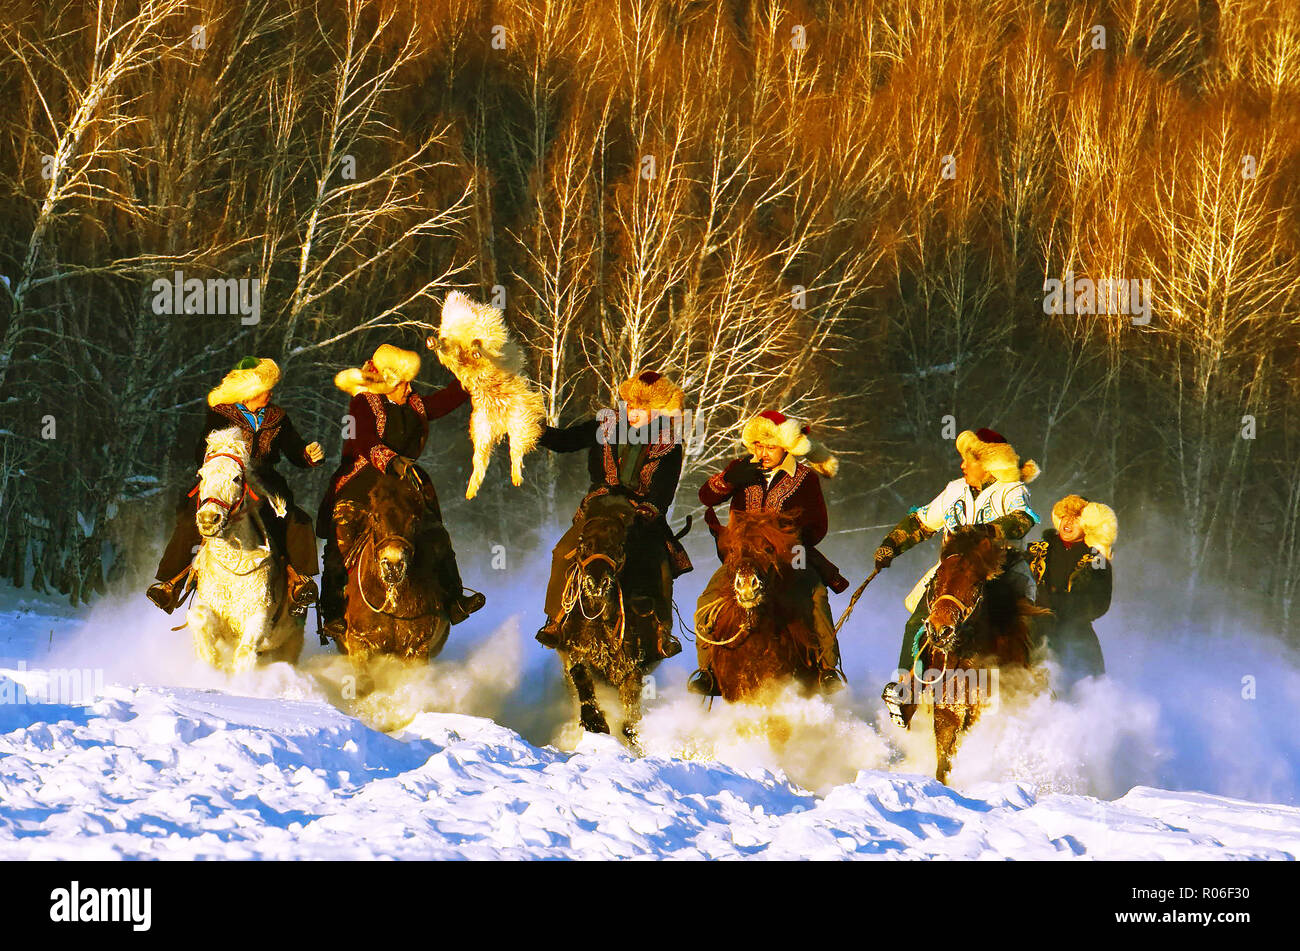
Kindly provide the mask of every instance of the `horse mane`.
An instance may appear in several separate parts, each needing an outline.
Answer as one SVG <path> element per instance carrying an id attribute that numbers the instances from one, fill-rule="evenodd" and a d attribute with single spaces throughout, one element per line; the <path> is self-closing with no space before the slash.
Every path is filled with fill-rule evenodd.
<path id="1" fill-rule="evenodd" d="M 796 518 L 792 513 L 766 511 L 732 510 L 727 526 L 720 533 L 719 544 L 724 556 L 724 563 L 729 563 L 738 558 L 745 558 L 753 562 L 760 571 L 779 569 L 790 564 L 798 539 Z"/>
<path id="2" fill-rule="evenodd" d="M 205 454 L 226 453 L 237 456 L 247 467 L 251 457 L 251 445 L 242 430 L 237 425 L 211 431 L 207 436 L 206 441 Z"/>
<path id="3" fill-rule="evenodd" d="M 1008 546 L 1005 541 L 998 540 L 990 531 L 981 530 L 986 526 L 973 526 L 952 533 L 944 542 L 940 555 L 940 562 L 954 556 L 966 563 L 984 580 L 989 580 L 1001 573 Z"/>

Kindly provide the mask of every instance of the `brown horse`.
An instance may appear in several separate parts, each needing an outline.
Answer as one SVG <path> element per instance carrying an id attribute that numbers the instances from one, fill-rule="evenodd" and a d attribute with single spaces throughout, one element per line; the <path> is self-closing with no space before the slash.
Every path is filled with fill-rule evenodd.
<path id="1" fill-rule="evenodd" d="M 695 614 L 697 637 L 712 646 L 712 668 L 722 697 L 729 703 L 747 699 L 764 688 L 791 677 L 810 693 L 817 682 L 816 645 L 804 600 L 812 596 L 803 576 L 792 564 L 799 542 L 795 520 L 789 513 L 733 510 L 727 525 L 714 528 L 725 575 L 731 580 L 719 599 L 701 605 Z"/>
<path id="2" fill-rule="evenodd" d="M 437 655 L 446 643 L 450 627 L 445 595 L 437 581 L 437 559 L 446 555 L 441 543 L 446 531 L 417 491 L 403 480 L 387 476 L 376 481 L 363 503 L 340 499 L 334 506 L 333 517 L 347 568 L 345 632 L 338 646 L 342 652 L 361 661 L 374 654 L 424 661 Z"/>
<path id="3" fill-rule="evenodd" d="M 923 668 L 920 684 L 912 683 L 918 699 L 934 703 L 934 731 L 937 761 L 936 778 L 946 783 L 960 739 L 978 719 L 982 705 L 989 703 L 998 687 L 1000 673 L 1015 670 L 1027 671 L 1031 663 L 1030 618 L 1049 612 L 1030 603 L 1005 574 L 1014 550 L 987 526 L 973 526 L 956 531 L 944 543 L 939 567 L 927 591 L 928 614 L 924 624 L 920 658 Z"/>
<path id="4" fill-rule="evenodd" d="M 559 653 L 568 681 L 579 702 L 580 724 L 589 732 L 609 734 L 610 728 L 596 696 L 597 679 L 617 689 L 624 719 L 622 731 L 625 741 L 636 749 L 636 728 L 641 716 L 641 701 L 644 679 L 660 662 L 652 647 L 657 635 L 657 621 L 646 597 L 634 595 L 630 579 L 642 567 L 634 556 L 628 576 L 629 554 L 636 547 L 628 544 L 629 532 L 636 532 L 635 510 L 625 500 L 612 496 L 593 499 L 587 506 L 563 595 Z"/>

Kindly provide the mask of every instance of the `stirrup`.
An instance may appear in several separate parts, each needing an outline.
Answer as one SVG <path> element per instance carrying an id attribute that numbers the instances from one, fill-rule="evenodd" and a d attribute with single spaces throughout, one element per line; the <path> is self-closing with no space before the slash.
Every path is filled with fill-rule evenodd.
<path id="1" fill-rule="evenodd" d="M 908 726 L 907 720 L 904 716 L 902 706 L 904 698 L 901 691 L 900 682 L 894 681 L 887 683 L 882 692 L 881 697 L 888 711 L 891 722 L 905 730 Z"/>
<path id="2" fill-rule="evenodd" d="M 697 669 L 688 680 L 687 687 L 688 691 L 706 697 L 716 697 L 720 695 L 716 679 L 711 669 Z"/>
<path id="3" fill-rule="evenodd" d="M 823 693 L 828 694 L 837 692 L 846 686 L 846 678 L 836 667 L 825 667 L 818 672 L 818 682 L 819 688 Z"/>

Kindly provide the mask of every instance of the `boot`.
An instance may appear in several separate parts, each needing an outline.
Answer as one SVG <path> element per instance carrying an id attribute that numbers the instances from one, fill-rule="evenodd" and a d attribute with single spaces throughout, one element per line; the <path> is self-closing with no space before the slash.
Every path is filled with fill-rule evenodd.
<path id="1" fill-rule="evenodd" d="M 293 616 L 300 617 L 305 616 L 307 607 L 318 602 L 319 592 L 316 584 L 311 578 L 302 576 L 290 565 L 286 565 L 287 583 L 287 595 L 291 605 L 290 612 Z"/>
<path id="2" fill-rule="evenodd" d="M 539 630 L 535 636 L 536 640 L 545 647 L 555 649 L 559 648 L 561 640 L 560 624 L 558 619 L 552 618 L 548 618 L 546 624 Z"/>
<path id="3" fill-rule="evenodd" d="M 707 697 L 716 697 L 721 696 L 715 677 L 711 669 L 699 669 L 693 673 L 688 681 L 687 687 L 688 691 Z"/>
<path id="4" fill-rule="evenodd" d="M 168 581 L 159 581 L 149 586 L 146 592 L 147 597 L 168 615 L 172 614 L 184 598 L 191 569 L 188 565 L 180 574 Z"/>
<path id="5" fill-rule="evenodd" d="M 450 599 L 447 609 L 451 624 L 458 624 L 467 619 L 469 615 L 481 609 L 485 604 L 485 596 L 479 592 L 471 592 L 467 594 L 463 593 L 459 596 Z"/>
<path id="6" fill-rule="evenodd" d="M 907 702 L 900 683 L 895 681 L 887 684 L 882 692 L 881 697 L 885 704 L 891 720 L 895 725 L 905 729 L 909 728 L 910 720 L 916 709 L 916 704 Z"/>
<path id="7" fill-rule="evenodd" d="M 844 688 L 846 681 L 843 675 L 836 667 L 824 667 L 818 672 L 819 690 L 824 694 L 832 694 Z"/>

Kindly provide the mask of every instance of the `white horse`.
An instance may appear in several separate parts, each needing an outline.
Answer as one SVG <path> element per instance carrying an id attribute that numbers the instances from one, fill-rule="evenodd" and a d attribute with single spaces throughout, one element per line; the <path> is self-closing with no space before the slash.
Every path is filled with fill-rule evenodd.
<path id="1" fill-rule="evenodd" d="M 237 426 L 209 433 L 203 463 L 198 473 L 196 523 L 203 540 L 193 563 L 197 587 L 187 618 L 198 656 L 218 669 L 240 671 L 279 660 L 295 664 L 303 646 L 304 618 L 292 616 L 287 599 L 287 577 L 284 567 L 272 556 L 268 534 L 257 511 L 260 496 L 265 495 L 277 514 L 284 516 L 287 502 L 267 492 L 255 479 L 250 462 L 250 446 Z"/>

